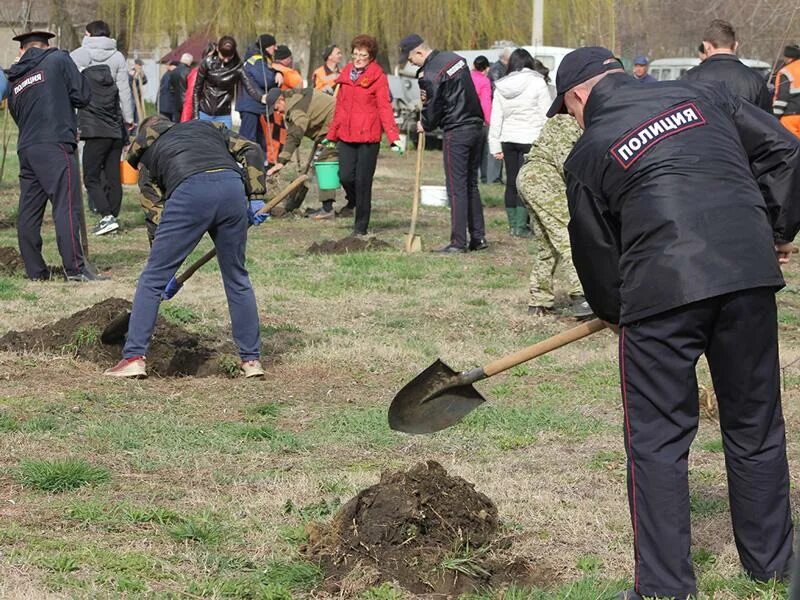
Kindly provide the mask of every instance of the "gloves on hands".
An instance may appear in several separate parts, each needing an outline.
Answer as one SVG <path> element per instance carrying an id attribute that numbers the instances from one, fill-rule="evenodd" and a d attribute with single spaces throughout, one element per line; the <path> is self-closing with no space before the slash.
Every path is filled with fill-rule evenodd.
<path id="1" fill-rule="evenodd" d="M 269 213 L 258 213 L 265 206 L 265 202 L 262 200 L 250 200 L 248 208 L 248 219 L 250 224 L 254 226 L 260 225 L 270 217 Z"/>
<path id="2" fill-rule="evenodd" d="M 169 300 L 181 289 L 182 285 L 178 283 L 177 279 L 173 276 L 168 283 L 165 288 L 160 297 L 165 300 Z"/>
<path id="3" fill-rule="evenodd" d="M 320 147 L 327 149 L 334 149 L 336 146 L 336 142 L 326 139 L 328 138 L 324 138 L 319 142 Z"/>

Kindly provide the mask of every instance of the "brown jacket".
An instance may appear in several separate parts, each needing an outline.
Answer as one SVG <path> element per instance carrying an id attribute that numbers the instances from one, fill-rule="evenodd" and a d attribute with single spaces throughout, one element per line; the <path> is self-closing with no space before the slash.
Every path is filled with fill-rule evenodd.
<path id="1" fill-rule="evenodd" d="M 286 104 L 284 119 L 288 137 L 277 161 L 283 164 L 288 163 L 294 153 L 299 146 L 304 136 L 318 142 L 326 136 L 335 111 L 335 98 L 327 94 L 310 88 L 305 90 L 293 90 L 284 92 Z"/>

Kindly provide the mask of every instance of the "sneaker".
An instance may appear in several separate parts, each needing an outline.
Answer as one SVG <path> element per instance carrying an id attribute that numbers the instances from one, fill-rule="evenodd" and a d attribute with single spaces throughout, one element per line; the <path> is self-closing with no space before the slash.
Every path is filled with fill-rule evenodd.
<path id="1" fill-rule="evenodd" d="M 346 206 L 342 208 L 341 208 L 337 214 L 336 212 L 336 216 L 341 217 L 353 217 L 354 213 L 355 207 Z"/>
<path id="2" fill-rule="evenodd" d="M 538 306 L 530 305 L 532 306 L 528 306 L 528 313 L 530 316 L 541 317 L 553 315 L 555 312 L 552 307 Z"/>
<path id="3" fill-rule="evenodd" d="M 138 356 L 125 359 L 124 357 L 117 365 L 104 371 L 104 375 L 113 377 L 128 378 L 143 378 L 147 377 L 146 366 L 146 360 L 144 356 Z"/>
<path id="4" fill-rule="evenodd" d="M 481 238 L 482 239 L 472 239 L 469 243 L 468 247 L 469 251 L 478 251 L 488 249 L 488 245 L 485 239 Z"/>
<path id="5" fill-rule="evenodd" d="M 433 252 L 440 254 L 455 254 L 460 253 L 462 254 L 467 252 L 466 248 L 450 244 Z"/>
<path id="6" fill-rule="evenodd" d="M 102 218 L 98 224 L 93 230 L 93 234 L 97 236 L 104 235 L 119 229 L 119 224 L 116 218 L 111 215 Z"/>
<path id="7" fill-rule="evenodd" d="M 570 316 L 579 320 L 588 319 L 594 316 L 594 313 L 588 303 L 583 296 L 576 296 L 571 298 L 572 304 L 566 312 Z"/>
<path id="8" fill-rule="evenodd" d="M 66 281 L 71 282 L 106 281 L 111 279 L 110 277 L 102 275 L 96 271 L 93 265 L 86 261 L 81 272 L 73 274 L 65 273 L 65 277 Z"/>
<path id="9" fill-rule="evenodd" d="M 253 359 L 255 360 L 243 361 L 241 364 L 241 368 L 244 374 L 245 378 L 257 377 L 261 377 L 265 375 L 265 372 L 261 363 L 259 359 Z"/>
<path id="10" fill-rule="evenodd" d="M 312 220 L 323 220 L 334 219 L 336 215 L 333 210 L 327 211 L 321 209 L 309 215 Z"/>

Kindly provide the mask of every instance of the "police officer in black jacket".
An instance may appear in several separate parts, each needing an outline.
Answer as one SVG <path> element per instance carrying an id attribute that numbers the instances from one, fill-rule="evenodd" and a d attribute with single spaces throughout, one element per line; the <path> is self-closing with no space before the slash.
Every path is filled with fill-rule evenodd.
<path id="1" fill-rule="evenodd" d="M 699 65 L 689 70 L 682 78 L 691 81 L 724 81 L 731 91 L 766 111 L 771 113 L 772 101 L 765 78 L 741 62 L 735 54 L 738 47 L 735 31 L 730 23 L 722 20 L 713 20 L 704 32 L 702 45 L 707 58 Z"/>
<path id="2" fill-rule="evenodd" d="M 423 107 L 418 131 L 433 131 L 438 128 L 443 129 L 443 151 L 447 190 L 451 211 L 451 242 L 439 251 L 445 253 L 462 253 L 468 250 L 482 250 L 487 248 L 483 212 L 478 185 L 478 170 L 480 165 L 484 118 L 481 106 L 466 61 L 457 54 L 431 49 L 418 34 L 412 34 L 405 37 L 400 44 L 401 55 L 399 63 L 404 64 L 408 60 L 420 68 L 417 75 Z M 468 230 L 470 239 L 468 244 L 466 234 Z"/>
<path id="3" fill-rule="evenodd" d="M 48 46 L 53 33 L 34 31 L 12 38 L 20 43 L 21 59 L 8 69 L 10 111 L 20 131 L 17 148 L 20 164 L 20 185 L 21 191 L 17 221 L 19 244 L 27 275 L 30 279 L 48 279 L 49 272 L 42 256 L 41 224 L 48 199 L 52 202 L 57 243 L 67 279 L 75 282 L 102 279 L 86 261 L 81 248 L 80 229 L 82 214 L 79 174 L 76 161 L 77 129 L 75 109 L 86 107 L 90 100 L 90 86 L 67 53 Z"/>
<path id="4" fill-rule="evenodd" d="M 687 457 L 699 423 L 695 366 L 701 354 L 706 354 L 718 400 L 734 534 L 742 566 L 755 580 L 786 577 L 790 564 L 793 532 L 789 499 L 789 479 L 780 393 L 775 292 L 784 285 L 779 263 L 787 260 L 800 225 L 800 204 L 793 190 L 800 189 L 800 144 L 767 113 L 733 95 L 720 83 L 674 81 L 642 86 L 624 72 L 622 65 L 606 48 L 578 48 L 563 59 L 557 77 L 557 96 L 547 116 L 569 111 L 585 131 L 565 163 L 573 259 L 590 305 L 598 316 L 620 330 L 619 352 L 630 504 L 634 538 L 635 589 L 622 595 L 684 598 L 697 593 L 690 552 L 690 519 Z"/>

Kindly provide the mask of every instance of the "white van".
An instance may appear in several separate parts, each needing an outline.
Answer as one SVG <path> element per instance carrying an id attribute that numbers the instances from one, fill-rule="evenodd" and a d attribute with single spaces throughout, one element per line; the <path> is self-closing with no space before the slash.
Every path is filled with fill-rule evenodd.
<path id="1" fill-rule="evenodd" d="M 666 58 L 654 60 L 650 62 L 650 66 L 649 73 L 659 81 L 664 81 L 680 79 L 688 70 L 700 64 L 700 58 Z M 763 61 L 747 59 L 740 59 L 742 63 L 756 71 L 766 79 L 771 70 L 771 65 Z"/>

